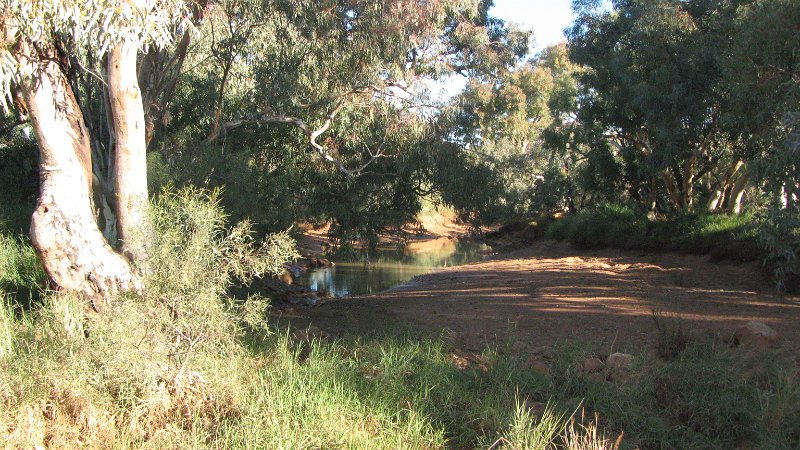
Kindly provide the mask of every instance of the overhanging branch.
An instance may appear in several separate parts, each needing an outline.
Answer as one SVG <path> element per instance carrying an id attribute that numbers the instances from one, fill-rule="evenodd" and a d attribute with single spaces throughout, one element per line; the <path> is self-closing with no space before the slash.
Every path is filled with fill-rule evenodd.
<path id="1" fill-rule="evenodd" d="M 302 119 L 294 116 L 265 113 L 253 115 L 222 123 L 217 126 L 207 139 L 208 142 L 215 142 L 233 130 L 248 124 L 262 125 L 270 123 L 280 123 L 292 125 L 302 130 L 308 139 L 311 147 L 318 154 L 328 163 L 332 164 L 341 172 L 350 177 L 358 176 L 370 165 L 380 158 L 386 157 L 382 143 L 378 150 L 374 151 L 367 148 L 370 158 L 366 163 L 355 169 L 349 169 L 338 159 L 332 155 L 327 147 L 317 141 L 319 137 L 330 129 L 335 118 L 347 104 L 350 96 L 369 92 L 374 89 L 373 85 L 368 87 L 354 89 L 340 96 L 339 100 L 331 112 L 327 114 L 322 124 L 316 128 L 311 127 Z"/>

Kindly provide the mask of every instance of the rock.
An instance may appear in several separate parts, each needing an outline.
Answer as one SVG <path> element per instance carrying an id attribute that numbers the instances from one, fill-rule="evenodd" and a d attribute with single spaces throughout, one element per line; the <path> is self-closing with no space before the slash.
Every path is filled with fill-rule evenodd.
<path id="1" fill-rule="evenodd" d="M 779 333 L 764 323 L 759 321 L 751 321 L 736 330 L 733 337 L 733 344 L 757 351 L 763 351 L 768 349 L 777 347 L 781 343 L 782 339 Z"/>
<path id="2" fill-rule="evenodd" d="M 608 378 L 606 374 L 603 372 L 598 372 L 596 373 L 590 373 L 587 375 L 589 379 L 599 383 L 606 382 Z"/>
<path id="3" fill-rule="evenodd" d="M 287 270 L 289 270 L 294 278 L 299 278 L 305 270 L 301 265 L 297 264 L 290 264 L 285 266 Z"/>
<path id="4" fill-rule="evenodd" d="M 308 267 L 312 269 L 319 268 L 326 268 L 334 266 L 335 264 L 324 258 L 319 258 L 315 257 L 310 259 L 308 263 Z"/>
<path id="5" fill-rule="evenodd" d="M 532 359 L 534 360 L 529 361 L 529 365 L 530 369 L 534 372 L 545 376 L 549 376 L 551 372 L 550 366 L 546 362 L 536 359 Z"/>
<path id="6" fill-rule="evenodd" d="M 626 353 L 613 353 L 607 359 L 606 364 L 609 370 L 609 375 L 612 380 L 623 380 L 627 378 L 633 364 L 634 356 Z"/>
<path id="7" fill-rule="evenodd" d="M 294 279 L 293 275 L 291 271 L 285 268 L 283 272 L 279 274 L 274 276 L 274 279 L 282 282 L 288 285 L 292 285 L 294 283 Z"/>
<path id="8" fill-rule="evenodd" d="M 589 357 L 580 362 L 580 369 L 582 373 L 588 374 L 602 372 L 605 366 L 603 362 L 599 359 L 595 357 Z"/>

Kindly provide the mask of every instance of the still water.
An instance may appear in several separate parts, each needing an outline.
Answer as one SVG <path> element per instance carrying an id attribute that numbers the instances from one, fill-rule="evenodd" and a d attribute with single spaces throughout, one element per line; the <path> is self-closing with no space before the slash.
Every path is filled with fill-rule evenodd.
<path id="1" fill-rule="evenodd" d="M 485 259 L 491 254 L 491 248 L 484 244 L 467 241 L 462 241 L 446 238 L 411 244 L 401 251 L 380 250 L 378 255 L 371 257 L 369 263 L 358 261 L 336 261 L 334 267 L 311 270 L 301 277 L 300 283 L 315 291 L 326 291 L 337 297 L 378 293 L 407 282 L 415 276 L 430 272 L 437 268 L 460 265 Z"/>

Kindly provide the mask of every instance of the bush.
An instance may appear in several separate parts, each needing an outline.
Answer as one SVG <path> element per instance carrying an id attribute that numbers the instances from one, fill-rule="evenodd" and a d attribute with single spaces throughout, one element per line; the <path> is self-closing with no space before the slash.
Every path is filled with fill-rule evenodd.
<path id="1" fill-rule="evenodd" d="M 758 238 L 765 251 L 765 265 L 772 273 L 777 283 L 779 290 L 793 292 L 800 289 L 800 213 L 783 210 L 773 210 L 760 230 Z"/>
<path id="2" fill-rule="evenodd" d="M 613 246 L 624 248 L 637 248 L 646 238 L 646 222 L 637 217 L 634 211 L 628 207 L 616 205 L 603 205 L 596 209 L 567 216 L 551 224 L 545 233 L 547 237 L 555 239 L 564 239 L 568 240 L 579 248 L 599 248 Z"/>
<path id="3" fill-rule="evenodd" d="M 668 251 L 678 251 L 699 254 L 710 254 L 715 257 L 740 261 L 751 261 L 759 259 L 762 255 L 757 242 L 758 222 L 753 214 L 729 215 L 699 214 L 687 214 L 668 219 L 648 219 L 638 214 L 628 207 L 616 205 L 605 205 L 591 210 L 585 210 L 575 214 L 566 216 L 550 224 L 545 233 L 548 238 L 560 240 L 567 240 L 579 248 L 592 248 L 613 247 L 629 249 Z"/>
<path id="4" fill-rule="evenodd" d="M 227 421 L 239 416 L 250 375 L 258 370 L 238 339 L 243 333 L 241 322 L 255 320 L 237 314 L 264 310 L 247 304 L 233 307 L 221 297 L 233 276 L 244 279 L 251 274 L 276 271 L 287 257 L 294 255 L 293 242 L 284 235 L 274 236 L 262 245 L 256 245 L 246 222 L 225 231 L 225 218 L 216 201 L 216 194 L 189 189 L 174 194 L 164 193 L 152 204 L 153 228 L 145 296 L 121 296 L 105 314 L 85 316 L 81 300 L 64 294 L 48 294 L 39 306 L 18 318 L 11 318 L 7 307 L 0 310 L 0 349 L 3 353 L 0 369 L 0 402 L 6 406 L 0 421 L 0 436 L 12 446 L 30 446 L 32 442 L 55 448 L 74 447 L 79 442 L 89 447 L 139 447 L 145 443 L 154 447 L 193 447 L 214 437 Z"/>
<path id="5" fill-rule="evenodd" d="M 144 297 L 122 296 L 103 314 L 86 316 L 80 299 L 50 293 L 27 314 L 14 315 L 7 303 L 0 303 L 0 437 L 9 447 L 170 448 L 490 448 L 494 443 L 512 448 L 617 448 L 597 430 L 626 434 L 621 444 L 630 448 L 730 448 L 747 445 L 757 448 L 796 448 L 800 443 L 800 393 L 793 364 L 777 353 L 755 360 L 713 343 L 688 342 L 668 361 L 654 360 L 646 349 L 638 354 L 629 380 L 610 382 L 580 372 L 577 363 L 597 350 L 576 345 L 554 347 L 548 374 L 532 370 L 524 348 L 503 342 L 478 354 L 462 354 L 442 340 L 384 333 L 334 342 L 311 330 L 288 332 L 261 328 L 266 299 L 251 298 L 243 304 L 233 304 L 222 296 L 231 277 L 278 267 L 280 258 L 292 255 L 290 242 L 279 236 L 264 246 L 254 244 L 244 224 L 225 232 L 224 218 L 212 194 L 190 190 L 161 196 L 154 204 L 154 226 L 148 291 Z M 587 425 L 563 422 L 582 405 L 595 421 Z M 543 414 L 538 406 L 549 403 Z"/>

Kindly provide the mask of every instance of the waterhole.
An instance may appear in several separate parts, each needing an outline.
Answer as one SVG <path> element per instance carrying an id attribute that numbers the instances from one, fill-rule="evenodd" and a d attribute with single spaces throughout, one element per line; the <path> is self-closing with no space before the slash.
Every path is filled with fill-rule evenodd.
<path id="1" fill-rule="evenodd" d="M 335 297 L 372 294 L 381 292 L 410 281 L 413 277 L 430 272 L 438 268 L 461 265 L 482 260 L 492 254 L 491 248 L 485 244 L 472 241 L 441 238 L 439 239 L 412 243 L 401 250 L 380 250 L 368 260 L 351 261 L 343 260 L 335 261 L 335 266 L 311 270 L 301 277 L 300 282 L 312 290 L 329 293 Z"/>

